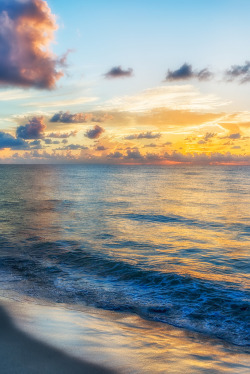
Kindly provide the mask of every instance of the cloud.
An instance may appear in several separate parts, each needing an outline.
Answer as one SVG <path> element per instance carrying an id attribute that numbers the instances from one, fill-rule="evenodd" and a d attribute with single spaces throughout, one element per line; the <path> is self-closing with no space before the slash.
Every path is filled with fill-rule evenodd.
<path id="1" fill-rule="evenodd" d="M 156 139 L 161 137 L 161 134 L 159 133 L 146 132 L 146 133 L 135 134 L 131 135 L 125 137 L 126 140 L 143 139 Z"/>
<path id="2" fill-rule="evenodd" d="M 3 149 L 8 148 L 17 150 L 18 149 L 25 149 L 29 148 L 29 144 L 23 140 L 19 138 L 16 138 L 9 134 L 4 132 L 0 132 L 0 149 Z"/>
<path id="3" fill-rule="evenodd" d="M 53 133 L 53 132 L 46 135 L 46 137 L 51 138 L 59 138 L 64 139 L 68 138 L 72 136 L 77 136 L 75 135 L 79 132 L 75 130 L 67 133 Z"/>
<path id="4" fill-rule="evenodd" d="M 159 108 L 163 109 L 183 111 L 189 110 L 190 111 L 211 110 L 228 104 L 229 102 L 223 101 L 214 94 L 209 94 L 203 95 L 192 85 L 175 85 L 171 86 L 163 86 L 147 89 L 135 95 L 129 96 L 118 97 L 106 102 L 103 106 L 110 110 L 136 112 L 147 112 L 153 109 L 159 110 Z"/>
<path id="5" fill-rule="evenodd" d="M 199 71 L 193 71 L 192 65 L 185 63 L 180 67 L 180 68 L 174 71 L 168 70 L 167 76 L 166 77 L 166 81 L 185 80 L 191 79 L 195 78 L 199 80 L 207 80 L 211 78 L 212 77 L 212 73 L 206 68 L 203 69 Z"/>
<path id="6" fill-rule="evenodd" d="M 104 146 L 97 146 L 96 149 L 96 151 L 104 151 L 108 149 L 109 148 L 107 148 Z"/>
<path id="7" fill-rule="evenodd" d="M 111 158 L 115 159 L 119 159 L 123 157 L 123 154 L 121 152 L 117 151 L 116 152 L 108 154 L 107 157 L 108 158 L 113 159 Z"/>
<path id="8" fill-rule="evenodd" d="M 142 161 L 143 159 L 143 157 L 138 149 L 133 149 L 135 150 L 127 150 L 127 155 L 123 158 L 126 160 L 137 160 Z"/>
<path id="9" fill-rule="evenodd" d="M 235 139 L 240 139 L 241 137 L 240 133 L 234 133 L 232 134 L 231 134 L 227 137 L 230 139 L 237 140 Z"/>
<path id="10" fill-rule="evenodd" d="M 100 115 L 96 115 L 91 113 L 78 113 L 72 114 L 69 112 L 64 112 L 60 111 L 60 112 L 54 114 L 50 120 L 50 122 L 69 123 L 79 123 L 96 122 L 101 123 L 112 119 L 112 116 L 107 114 Z"/>
<path id="11" fill-rule="evenodd" d="M 246 83 L 250 81 L 250 61 L 246 61 L 244 65 L 232 65 L 230 69 L 226 71 L 225 76 L 226 80 L 230 82 L 236 79 L 239 79 L 240 83 Z"/>
<path id="12" fill-rule="evenodd" d="M 16 134 L 17 138 L 28 139 L 40 139 L 44 137 L 44 130 L 46 129 L 46 125 L 44 122 L 44 118 L 42 117 L 33 117 L 26 125 L 17 127 L 16 132 Z"/>
<path id="13" fill-rule="evenodd" d="M 202 139 L 198 141 L 198 144 L 205 144 L 217 135 L 215 133 L 207 132 L 203 137 Z"/>
<path id="14" fill-rule="evenodd" d="M 26 107 L 47 108 L 58 108 L 68 106 L 72 106 L 89 103 L 93 102 L 97 100 L 97 97 L 76 97 L 78 98 L 70 99 L 55 101 L 35 102 L 30 102 L 22 104 L 22 106 Z"/>
<path id="15" fill-rule="evenodd" d="M 116 66 L 118 67 L 113 67 L 112 69 L 105 74 L 105 77 L 109 79 L 116 78 L 132 77 L 133 73 L 133 69 L 132 68 L 128 68 L 128 70 L 123 70 L 121 66 Z"/>
<path id="16" fill-rule="evenodd" d="M 181 163 L 200 164 L 204 165 L 209 164 L 250 164 L 250 155 L 236 155 L 229 152 L 223 154 L 218 152 L 208 154 L 202 153 L 193 153 L 183 154 L 176 152 L 170 154 L 166 152 L 164 155 L 164 158 L 169 161 Z"/>
<path id="17" fill-rule="evenodd" d="M 96 139 L 100 137 L 100 136 L 105 130 L 101 127 L 97 125 L 92 129 L 88 130 L 85 134 L 85 136 L 89 138 L 90 139 Z"/>
<path id="18" fill-rule="evenodd" d="M 75 144 L 71 144 L 64 147 L 65 148 L 60 148 L 60 150 L 85 150 L 89 148 L 83 145 Z"/>
<path id="19" fill-rule="evenodd" d="M 50 122 L 70 123 L 81 123 L 88 122 L 91 117 L 91 114 L 87 114 L 81 113 L 71 114 L 68 112 L 63 112 L 61 111 L 55 114 L 54 114 L 50 120 Z"/>
<path id="20" fill-rule="evenodd" d="M 0 84 L 13 86 L 32 87 L 50 89 L 54 87 L 58 79 L 63 76 L 62 70 L 58 70 L 58 66 L 62 65 L 62 62 L 53 55 L 49 48 L 50 43 L 54 40 L 54 33 L 57 28 L 55 18 L 46 2 L 42 0 L 13 0 L 5 1 L 0 2 Z"/>

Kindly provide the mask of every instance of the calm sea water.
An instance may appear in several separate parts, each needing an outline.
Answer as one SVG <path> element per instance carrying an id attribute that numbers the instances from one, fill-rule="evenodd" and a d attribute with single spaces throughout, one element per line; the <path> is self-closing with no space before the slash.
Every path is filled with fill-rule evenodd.
<path id="1" fill-rule="evenodd" d="M 0 288 L 6 292 L 14 291 L 40 299 L 47 299 L 57 302 L 91 305 L 97 308 L 133 313 L 145 318 L 218 337 L 237 345 L 250 345 L 249 265 L 250 203 L 250 167 L 215 167 L 101 166 L 78 165 L 52 166 L 38 165 L 28 166 L 0 165 Z"/>

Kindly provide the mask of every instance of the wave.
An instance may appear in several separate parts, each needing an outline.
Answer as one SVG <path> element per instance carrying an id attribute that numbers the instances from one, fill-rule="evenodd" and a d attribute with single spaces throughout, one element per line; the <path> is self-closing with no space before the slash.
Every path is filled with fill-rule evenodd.
<path id="1" fill-rule="evenodd" d="M 233 282 L 229 284 L 196 278 L 182 274 L 158 271 L 147 266 L 98 252 L 83 246 L 76 242 L 41 242 L 31 243 L 27 251 L 23 251 L 22 256 L 18 251 L 10 256 L 3 254 L 0 258 L 0 269 L 16 275 L 16 287 L 24 292 L 37 297 L 46 297 L 58 302 L 85 303 L 100 308 L 124 312 L 136 313 L 143 318 L 166 323 L 179 327 L 200 332 L 219 337 L 237 345 L 250 345 L 250 327 L 248 322 L 250 317 L 249 296 L 248 290 L 238 288 Z"/>

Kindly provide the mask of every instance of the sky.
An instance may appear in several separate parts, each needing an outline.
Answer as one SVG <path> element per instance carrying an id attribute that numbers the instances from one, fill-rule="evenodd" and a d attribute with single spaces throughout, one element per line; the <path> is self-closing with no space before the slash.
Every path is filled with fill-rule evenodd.
<path id="1" fill-rule="evenodd" d="M 71 3 L 65 0 L 0 0 L 0 163 L 65 163 L 154 164 L 168 165 L 177 164 L 227 164 L 250 165 L 250 49 L 249 45 L 250 25 L 250 2 L 246 0 L 212 0 L 208 1 L 188 0 L 137 0 L 131 1 L 95 0 L 89 1 L 75 0 Z"/>

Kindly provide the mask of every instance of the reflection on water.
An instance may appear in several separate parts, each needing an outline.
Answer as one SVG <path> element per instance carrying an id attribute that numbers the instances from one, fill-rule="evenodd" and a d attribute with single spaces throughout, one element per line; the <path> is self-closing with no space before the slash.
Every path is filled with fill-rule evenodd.
<path id="1" fill-rule="evenodd" d="M 173 374 L 177 373 L 194 374 L 248 374 L 250 365 L 249 351 L 217 340 L 208 339 L 204 336 L 174 328 L 169 325 L 140 320 L 138 317 L 127 314 L 107 313 L 98 313 L 94 308 L 80 311 L 70 310 L 68 306 L 61 307 L 41 306 L 28 303 L 16 304 L 5 300 L 5 304 L 16 318 L 20 327 L 29 333 L 64 350 L 74 356 L 113 368 L 124 374 Z"/>
<path id="2" fill-rule="evenodd" d="M 146 319 L 150 319 L 219 337 L 238 345 L 249 344 L 249 248 L 250 218 L 249 207 L 250 167 L 165 167 L 77 166 L 37 166 L 0 166 L 0 213 L 1 230 L 0 239 L 0 272 L 2 288 L 14 290 L 40 298 L 47 298 L 54 301 L 81 304 L 86 303 L 99 308 L 135 313 Z"/>

